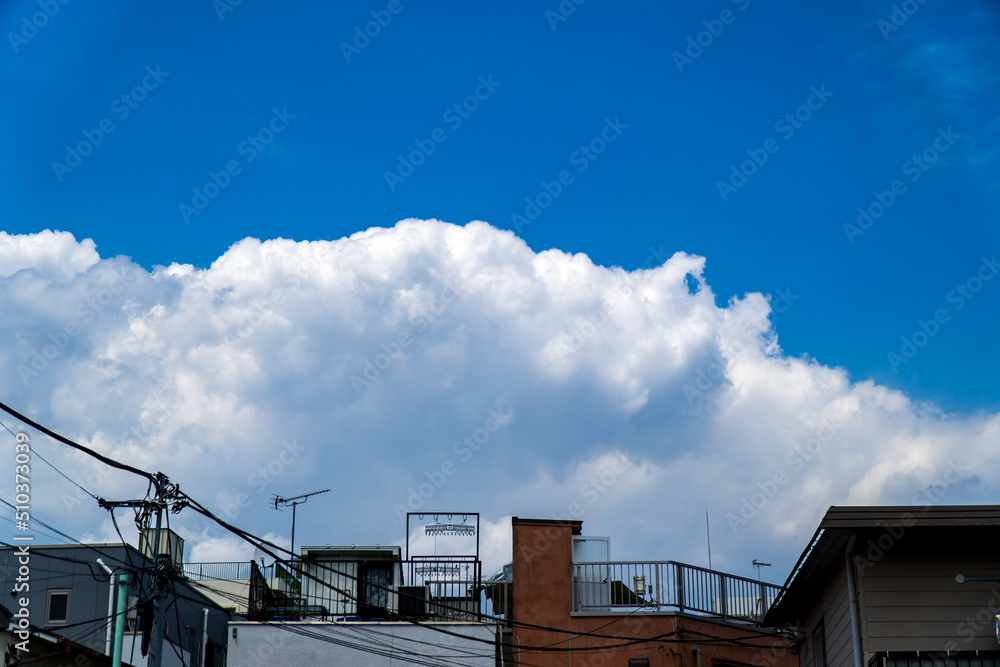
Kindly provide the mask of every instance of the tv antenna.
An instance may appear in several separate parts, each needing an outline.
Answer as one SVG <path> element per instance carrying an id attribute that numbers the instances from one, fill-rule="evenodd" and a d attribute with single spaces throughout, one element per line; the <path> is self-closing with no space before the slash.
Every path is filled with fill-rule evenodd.
<path id="1" fill-rule="evenodd" d="M 307 502 L 308 497 L 328 492 L 330 488 L 323 490 L 304 494 L 289 498 L 285 498 L 275 495 L 273 500 L 275 509 L 280 509 L 279 504 L 284 507 L 291 506 L 293 510 L 293 514 L 291 534 L 291 546 L 290 550 L 294 556 L 294 541 L 295 533 L 296 507 L 300 504 Z"/>
<path id="2" fill-rule="evenodd" d="M 773 564 L 758 561 L 757 559 L 752 560 L 752 565 L 757 569 L 758 579 L 758 583 L 761 584 L 761 580 L 760 567 L 769 567 Z"/>
<path id="3" fill-rule="evenodd" d="M 768 603 L 765 597 L 765 590 L 762 583 L 760 571 L 761 567 L 769 567 L 773 564 L 759 561 L 755 558 L 751 564 L 757 569 L 759 594 L 760 615 L 760 621 L 765 616 L 768 608 Z"/>

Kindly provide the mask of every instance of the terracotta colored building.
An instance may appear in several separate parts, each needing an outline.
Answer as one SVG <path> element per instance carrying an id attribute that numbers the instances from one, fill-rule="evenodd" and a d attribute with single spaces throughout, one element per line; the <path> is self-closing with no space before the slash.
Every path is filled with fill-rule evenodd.
<path id="1" fill-rule="evenodd" d="M 671 561 L 643 562 L 610 562 L 607 538 L 582 536 L 582 521 L 521 519 L 513 517 L 512 614 L 508 660 L 515 665 L 547 667 L 799 667 L 792 636 L 758 626 L 779 587 Z"/>

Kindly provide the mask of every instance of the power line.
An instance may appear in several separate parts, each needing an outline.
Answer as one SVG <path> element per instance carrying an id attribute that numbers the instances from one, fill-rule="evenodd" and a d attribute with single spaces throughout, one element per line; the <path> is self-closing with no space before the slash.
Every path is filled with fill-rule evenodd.
<path id="1" fill-rule="evenodd" d="M 48 524 L 34 516 L 31 517 L 32 522 L 37 523 L 56 533 L 62 537 L 71 541 L 72 542 L 81 546 L 86 546 L 79 542 L 79 540 Z M 5 499 L 0 498 L 0 501 L 16 512 L 17 510 L 15 506 Z"/>
<path id="2" fill-rule="evenodd" d="M 177 511 L 186 505 L 260 549 L 275 559 L 287 564 L 287 560 L 276 555 L 273 551 L 284 552 L 295 558 L 292 552 L 226 522 L 189 496 L 182 493 L 176 485 L 171 485 L 162 473 L 153 474 L 117 461 L 76 443 L 46 428 L 0 402 L 0 408 L 36 429 L 65 444 L 89 455 L 112 467 L 128 471 L 147 478 L 150 483 L 148 491 L 155 485 L 159 500 L 142 502 L 142 511 L 137 513 L 137 520 L 148 525 L 150 505 L 155 505 L 157 514 L 165 508 L 164 497 L 176 501 L 173 510 Z M 749 639 L 762 639 L 768 633 L 759 633 L 745 637 L 727 638 L 701 634 L 708 639 L 700 640 L 670 639 L 678 632 L 662 634 L 654 637 L 631 638 L 593 633 L 580 633 L 562 629 L 508 620 L 512 625 L 570 635 L 612 639 L 629 640 L 620 643 L 601 646 L 566 649 L 551 646 L 537 647 L 520 645 L 517 649 L 544 652 L 560 652 L 602 650 L 652 642 L 665 643 L 699 643 L 722 642 L 761 648 L 744 642 Z M 495 645 L 493 641 L 461 634 L 433 625 L 428 625 L 414 619 L 402 617 L 407 622 L 455 637 Z M 307 577 L 355 602 L 361 602 L 356 597 L 309 573 L 300 571 L 301 575 Z M 98 499 L 107 510 L 122 505 Z M 374 587 L 392 592 L 388 587 L 366 582 Z M 361 581 L 356 577 L 338 571 L 338 573 L 356 581 Z M 502 619 L 480 615 L 496 622 Z M 323 569 L 336 571 L 316 563 L 312 563 Z M 134 506 L 140 501 L 127 501 L 129 505 Z"/>
<path id="3" fill-rule="evenodd" d="M 63 436 L 30 419 L 2 402 L 0 402 L 0 408 L 4 411 L 39 431 L 60 442 L 85 453 L 114 468 L 127 471 L 144 477 L 155 483 L 155 478 L 154 474 L 115 460 L 101 454 L 89 448 L 74 442 Z"/>
<path id="4" fill-rule="evenodd" d="M 663 634 L 651 637 L 629 637 L 576 632 L 564 629 L 515 621 L 510 621 L 513 625 L 557 633 L 608 639 L 627 640 L 621 643 L 596 647 L 560 648 L 551 646 L 531 647 L 520 646 L 521 650 L 530 650 L 550 652 L 564 652 L 597 650 L 621 647 L 650 642 L 684 644 L 702 644 L 716 642 L 721 642 L 758 648 L 759 646 L 743 643 L 747 640 L 765 638 L 768 633 L 757 633 L 743 637 L 729 638 L 705 635 L 706 639 L 681 639 L 671 638 L 676 632 Z M 212 513 L 196 501 L 188 497 L 191 507 L 255 546 L 277 560 L 287 564 L 285 560 L 276 555 L 269 548 L 292 555 L 289 551 L 271 542 L 232 525 Z M 317 582 L 321 585 L 334 590 L 350 600 L 360 602 L 358 598 L 309 573 L 299 570 L 300 574 Z M 452 632 L 436 626 L 426 625 L 414 619 L 401 617 L 404 621 L 430 628 L 438 632 L 481 642 L 486 640 Z M 358 577 L 312 562 L 318 568 L 336 572 L 346 578 L 356 581 L 361 581 Z M 368 585 L 391 592 L 397 592 L 385 586 L 364 582 Z M 486 616 L 491 620 L 498 621 L 502 619 Z M 465 611 L 456 607 L 456 611 Z"/>
<path id="5" fill-rule="evenodd" d="M 34 448 L 32 448 L 32 454 L 36 456 L 68 481 L 73 484 L 96 500 L 98 499 L 97 496 L 81 485 L 69 477 L 53 464 L 47 460 L 43 455 Z M 0 420 L 0 425 L 12 435 L 16 438 L 16 434 Z"/>
<path id="6" fill-rule="evenodd" d="M 46 459 L 36 448 L 32 448 L 32 454 L 40 459 L 65 479 L 88 495 L 95 500 L 99 499 L 95 494 L 88 489 L 65 474 L 57 467 Z"/>
<path id="7" fill-rule="evenodd" d="M 721 637 L 699 633 L 706 639 L 685 639 L 673 638 L 680 630 L 651 637 L 631 637 L 574 632 L 564 629 L 513 621 L 514 625 L 553 632 L 596 638 L 617 639 L 620 643 L 589 647 L 563 648 L 551 646 L 520 646 L 520 650 L 529 650 L 543 652 L 574 652 L 601 650 L 631 646 L 644 643 L 704 644 L 721 642 L 760 648 L 758 645 L 742 643 L 746 640 L 764 638 L 761 633 L 733 638 Z M 199 511 L 278 560 L 282 560 L 262 545 L 266 545 L 280 551 L 286 550 L 264 539 L 229 524 L 202 507 L 198 502 L 189 499 L 193 508 Z M 399 617 L 403 620 L 444 634 L 493 645 L 493 641 L 453 632 L 437 626 L 425 624 L 412 618 Z M 357 597 L 339 589 L 307 572 L 299 573 L 316 581 L 322 585 L 335 590 L 356 603 L 360 601 Z M 325 567 L 355 581 L 361 581 L 357 577 Z M 387 587 L 374 585 L 377 589 L 392 590 Z M 312 564 L 322 567 L 317 562 Z M 514 644 L 504 644 L 514 647 Z M 501 620 L 494 618 L 490 620 Z"/>

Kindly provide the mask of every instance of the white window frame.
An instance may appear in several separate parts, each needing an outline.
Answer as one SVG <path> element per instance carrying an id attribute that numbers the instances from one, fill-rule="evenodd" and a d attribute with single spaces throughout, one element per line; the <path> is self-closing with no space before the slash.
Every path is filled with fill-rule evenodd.
<path id="1" fill-rule="evenodd" d="M 69 624 L 71 609 L 72 593 L 72 589 L 56 589 L 47 591 L 45 619 L 45 626 L 57 626 Z M 66 613 L 64 619 L 52 619 L 52 598 L 57 595 L 65 595 L 66 599 Z"/>

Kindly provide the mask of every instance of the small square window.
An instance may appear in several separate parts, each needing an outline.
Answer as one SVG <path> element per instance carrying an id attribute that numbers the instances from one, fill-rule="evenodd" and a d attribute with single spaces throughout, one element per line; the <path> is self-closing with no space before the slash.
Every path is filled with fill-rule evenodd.
<path id="1" fill-rule="evenodd" d="M 46 625 L 63 625 L 69 623 L 69 617 L 70 599 L 71 591 L 67 590 L 53 590 L 48 592 L 47 598 L 46 619 Z"/>

